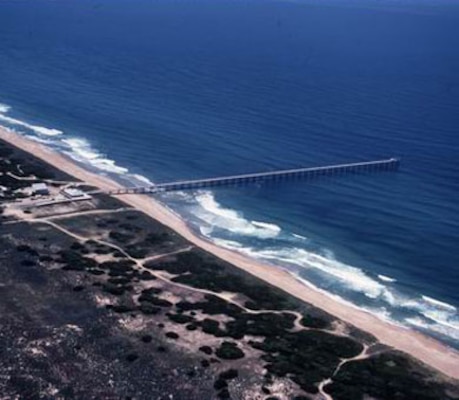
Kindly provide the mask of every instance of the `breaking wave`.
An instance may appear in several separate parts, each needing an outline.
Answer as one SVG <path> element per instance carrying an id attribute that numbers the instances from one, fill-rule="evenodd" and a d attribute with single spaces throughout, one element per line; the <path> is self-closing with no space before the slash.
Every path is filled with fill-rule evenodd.
<path id="1" fill-rule="evenodd" d="M 100 170 L 116 174 L 127 174 L 129 169 L 116 165 L 115 161 L 107 158 L 101 153 L 94 149 L 86 139 L 80 138 L 68 138 L 61 141 L 67 145 L 70 151 L 65 151 L 66 154 L 77 161 L 83 163 L 87 163 Z"/>
<path id="2" fill-rule="evenodd" d="M 9 125 L 20 126 L 28 129 L 38 134 L 48 136 L 55 136 L 62 135 L 63 131 L 56 129 L 43 127 L 41 126 L 33 125 L 21 120 L 13 118 L 4 114 L 8 113 L 10 110 L 12 108 L 4 104 L 0 104 L 0 120 L 9 124 Z"/>
<path id="3" fill-rule="evenodd" d="M 424 296 L 423 294 L 422 299 L 426 302 L 432 304 L 433 306 L 441 308 L 452 311 L 456 311 L 458 309 L 452 305 L 449 304 L 435 299 L 427 296 Z"/>
<path id="4" fill-rule="evenodd" d="M 281 228 L 274 224 L 257 221 L 252 221 L 245 219 L 242 213 L 231 209 L 226 208 L 217 202 L 212 192 L 208 191 L 201 191 L 196 194 L 195 199 L 197 203 L 197 207 L 195 207 L 195 215 L 207 226 L 211 228 L 208 234 L 212 233 L 216 229 L 223 230 L 236 235 L 255 237 L 260 239 L 275 238 L 280 234 Z"/>

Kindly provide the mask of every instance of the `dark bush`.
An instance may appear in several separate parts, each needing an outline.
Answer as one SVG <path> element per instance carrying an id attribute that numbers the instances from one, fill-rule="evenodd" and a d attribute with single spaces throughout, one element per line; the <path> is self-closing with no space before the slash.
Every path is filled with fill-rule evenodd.
<path id="1" fill-rule="evenodd" d="M 226 381 L 222 379 L 218 378 L 214 383 L 214 385 L 213 385 L 216 390 L 220 390 L 227 387 L 228 385 Z"/>
<path id="2" fill-rule="evenodd" d="M 168 313 L 167 315 L 170 320 L 176 323 L 180 324 L 184 324 L 195 321 L 194 320 L 194 318 L 186 315 L 180 314 L 176 314 Z"/>
<path id="3" fill-rule="evenodd" d="M 110 231 L 109 236 L 109 238 L 113 240 L 122 244 L 125 244 L 131 242 L 135 237 L 131 235 L 129 235 L 116 231 Z"/>
<path id="4" fill-rule="evenodd" d="M 212 354 L 213 352 L 212 348 L 209 346 L 202 346 L 199 348 L 199 352 L 200 351 L 208 355 Z"/>
<path id="5" fill-rule="evenodd" d="M 144 334 L 141 338 L 142 342 L 146 343 L 150 343 L 152 340 L 152 336 L 147 334 L 145 336 Z"/>
<path id="6" fill-rule="evenodd" d="M 135 353 L 131 353 L 127 355 L 126 358 L 127 361 L 132 362 L 138 359 L 139 356 Z"/>
<path id="7" fill-rule="evenodd" d="M 170 331 L 165 333 L 166 337 L 170 338 L 171 339 L 178 339 L 179 337 L 179 335 L 177 333 Z"/>
<path id="8" fill-rule="evenodd" d="M 310 315 L 305 315 L 300 321 L 301 325 L 312 328 L 319 329 L 325 329 L 329 327 L 329 322 L 324 319 L 316 317 L 314 317 Z"/>
<path id="9" fill-rule="evenodd" d="M 223 342 L 220 346 L 216 351 L 215 353 L 219 358 L 224 359 L 230 360 L 239 359 L 244 357 L 244 354 L 242 350 L 238 348 L 236 344 L 231 342 Z"/>
<path id="10" fill-rule="evenodd" d="M 186 325 L 186 329 L 189 331 L 193 331 L 197 329 L 199 327 L 195 324 L 193 323 L 189 323 L 191 324 Z"/>
<path id="11" fill-rule="evenodd" d="M 119 313 L 124 313 L 131 312 L 136 310 L 136 308 L 130 305 L 122 304 L 118 304 L 120 305 L 114 305 L 111 307 L 114 312 Z"/>
<path id="12" fill-rule="evenodd" d="M 79 251 L 80 250 L 85 249 L 85 246 L 83 245 L 79 242 L 73 242 L 71 246 L 69 247 L 73 250 Z"/>
<path id="13" fill-rule="evenodd" d="M 148 280 L 156 280 L 157 278 L 152 274 L 148 271 L 143 271 L 137 275 L 139 279 L 147 281 Z"/>
<path id="14" fill-rule="evenodd" d="M 229 369 L 225 371 L 221 373 L 220 373 L 219 377 L 222 379 L 226 380 L 230 380 L 234 379 L 238 377 L 238 371 L 235 369 Z"/>
<path id="15" fill-rule="evenodd" d="M 88 269 L 87 272 L 93 275 L 99 276 L 105 274 L 105 271 L 98 269 Z"/>
<path id="16" fill-rule="evenodd" d="M 172 303 L 164 299 L 159 298 L 151 294 L 142 293 L 137 300 L 142 303 L 145 302 L 151 303 L 153 305 L 160 307 L 171 307 Z"/>
<path id="17" fill-rule="evenodd" d="M 16 245 L 16 250 L 20 252 L 28 252 L 33 249 L 31 247 L 27 245 L 22 244 L 17 246 Z"/>
<path id="18" fill-rule="evenodd" d="M 203 332 L 213 335 L 218 336 L 221 332 L 219 327 L 219 323 L 218 321 L 207 318 L 199 322 L 199 323 Z"/>
<path id="19" fill-rule="evenodd" d="M 112 277 L 107 280 L 107 282 L 108 282 L 115 285 L 119 285 L 118 284 L 122 285 L 130 283 L 131 279 L 130 278 L 122 277 Z"/>
<path id="20" fill-rule="evenodd" d="M 161 310 L 161 308 L 154 306 L 153 305 L 149 303 L 144 302 L 140 304 L 141 305 L 137 308 L 144 314 L 149 315 L 153 315 L 158 314 Z"/>
<path id="21" fill-rule="evenodd" d="M 124 286 L 117 286 L 107 283 L 103 285 L 103 290 L 108 293 L 119 296 L 120 295 L 124 294 L 125 290 L 126 292 L 126 287 Z"/>
<path id="22" fill-rule="evenodd" d="M 224 388 L 217 393 L 217 397 L 220 399 L 227 400 L 225 399 L 230 399 L 230 395 L 228 389 Z"/>

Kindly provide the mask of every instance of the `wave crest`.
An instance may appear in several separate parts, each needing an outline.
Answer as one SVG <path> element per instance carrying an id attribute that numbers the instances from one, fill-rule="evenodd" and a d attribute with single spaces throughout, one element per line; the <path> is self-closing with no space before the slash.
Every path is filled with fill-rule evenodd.
<path id="1" fill-rule="evenodd" d="M 33 125 L 21 120 L 4 115 L 4 114 L 8 113 L 11 107 L 0 103 L 0 120 L 12 125 L 19 126 L 29 129 L 38 134 L 48 136 L 55 136 L 62 135 L 63 131 L 56 129 L 43 127 L 41 126 Z"/>
<path id="2" fill-rule="evenodd" d="M 115 161 L 107 158 L 101 153 L 94 149 L 86 139 L 73 137 L 75 138 L 62 139 L 62 142 L 67 145 L 67 146 L 70 151 L 65 151 L 66 154 L 77 161 L 90 164 L 94 167 L 107 172 L 118 174 L 124 174 L 128 172 L 129 169 L 116 165 Z"/>
<path id="3" fill-rule="evenodd" d="M 200 191 L 195 198 L 199 206 L 194 208 L 194 213 L 197 218 L 211 227 L 212 229 L 208 234 L 212 233 L 213 229 L 216 228 L 238 235 L 249 236 L 262 239 L 275 238 L 280 234 L 281 228 L 274 224 L 257 221 L 251 221 L 244 218 L 242 213 L 228 208 L 224 207 L 216 201 L 212 192 L 206 191 Z"/>

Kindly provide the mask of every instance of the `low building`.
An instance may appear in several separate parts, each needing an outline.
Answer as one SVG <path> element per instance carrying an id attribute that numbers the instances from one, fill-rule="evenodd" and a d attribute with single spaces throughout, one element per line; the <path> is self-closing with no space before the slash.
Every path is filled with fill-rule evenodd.
<path id="1" fill-rule="evenodd" d="M 33 195 L 50 195 L 48 187 L 45 183 L 36 183 L 31 185 L 31 191 Z"/>
<path id="2" fill-rule="evenodd" d="M 70 199 L 78 198 L 87 196 L 86 193 L 85 193 L 79 189 L 70 187 L 63 189 L 61 192 L 64 196 Z"/>
<path id="3" fill-rule="evenodd" d="M 2 198 L 5 194 L 5 193 L 8 189 L 7 187 L 3 186 L 0 185 L 0 195 Z"/>

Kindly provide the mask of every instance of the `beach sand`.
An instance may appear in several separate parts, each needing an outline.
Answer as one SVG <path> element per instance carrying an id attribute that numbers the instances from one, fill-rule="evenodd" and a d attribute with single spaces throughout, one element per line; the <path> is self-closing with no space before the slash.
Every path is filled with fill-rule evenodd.
<path id="1" fill-rule="evenodd" d="M 368 312 L 335 300 L 330 296 L 323 292 L 299 282 L 296 278 L 283 269 L 267 265 L 238 253 L 218 246 L 194 234 L 182 219 L 157 201 L 148 196 L 142 195 L 125 195 L 118 198 L 125 203 L 141 211 L 177 232 L 193 244 L 267 282 L 278 287 L 294 296 L 343 320 L 373 335 L 382 343 L 409 354 L 428 365 L 450 377 L 459 379 L 459 352 L 441 343 L 418 332 L 389 323 Z M 60 154 L 38 143 L 0 127 L 0 138 L 32 154 L 38 158 L 88 184 L 104 190 L 115 189 L 121 187 L 117 182 L 86 170 Z"/>

